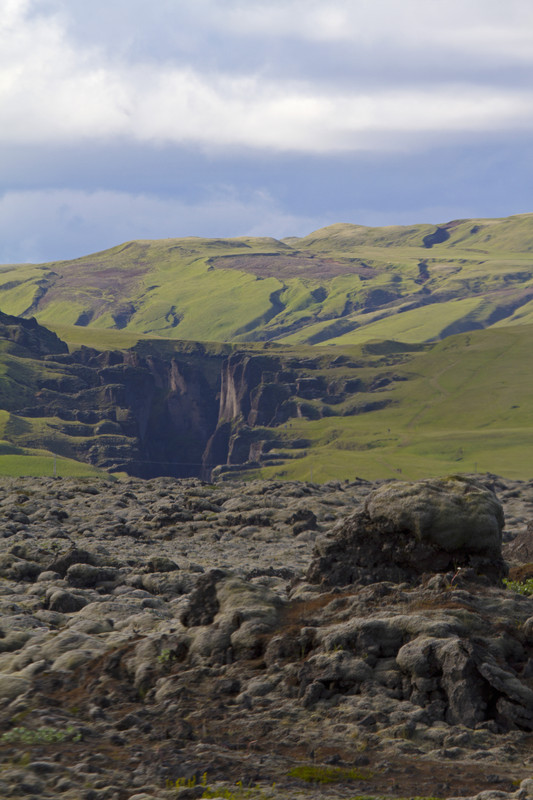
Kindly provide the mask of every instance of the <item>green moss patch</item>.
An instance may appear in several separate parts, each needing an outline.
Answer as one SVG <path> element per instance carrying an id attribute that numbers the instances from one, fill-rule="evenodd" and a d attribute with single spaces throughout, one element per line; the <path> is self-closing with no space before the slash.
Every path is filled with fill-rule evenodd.
<path id="1" fill-rule="evenodd" d="M 339 783 L 347 783 L 353 781 L 361 781 L 368 780 L 372 777 L 372 773 L 353 768 L 346 768 L 333 766 L 313 765 L 308 764 L 296 766 L 288 772 L 289 777 L 298 779 L 308 783 L 313 783 L 321 785 Z"/>

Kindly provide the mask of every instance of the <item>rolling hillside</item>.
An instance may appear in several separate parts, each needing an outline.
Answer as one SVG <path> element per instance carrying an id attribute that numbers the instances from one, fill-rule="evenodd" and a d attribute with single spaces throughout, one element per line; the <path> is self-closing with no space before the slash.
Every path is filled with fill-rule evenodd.
<path id="1" fill-rule="evenodd" d="M 52 474 L 60 462 L 63 473 L 94 474 L 99 470 L 150 477 L 154 475 L 294 478 L 318 481 L 353 478 L 414 478 L 458 472 L 495 472 L 511 478 L 530 478 L 533 437 L 533 381 L 530 356 L 533 331 L 533 214 L 502 219 L 457 221 L 443 225 L 377 228 L 337 224 L 297 239 L 171 240 L 129 243 L 72 262 L 0 266 L 0 470 L 12 474 Z"/>
<path id="2" fill-rule="evenodd" d="M 409 342 L 437 341 L 455 333 L 533 322 L 533 213 L 497 220 L 464 220 L 433 226 L 370 228 L 346 224 L 333 225 L 303 237 L 278 241 L 270 238 L 208 239 L 194 238 L 130 242 L 103 252 L 70 261 L 36 265 L 6 265 L 0 268 L 0 309 L 11 314 L 37 318 L 43 325 L 120 330 L 126 333 L 201 341 L 249 342 L 274 341 L 296 344 L 358 344 L 373 339 L 398 339 Z"/>
<path id="3" fill-rule="evenodd" d="M 402 362 L 387 371 L 381 370 L 383 384 L 379 393 L 372 394 L 388 402 L 365 413 L 365 402 L 372 402 L 371 396 L 363 393 L 347 400 L 354 413 L 341 417 L 325 415 L 317 420 L 292 420 L 290 432 L 293 437 L 306 437 L 305 446 L 299 452 L 300 458 L 287 460 L 283 466 L 283 477 L 318 481 L 359 476 L 367 479 L 390 478 L 416 479 L 444 474 L 488 472 L 525 479 L 533 477 L 533 378 L 531 349 L 533 326 L 529 325 L 457 335 L 419 350 L 404 352 Z M 362 352 L 386 352 L 386 345 L 361 345 Z M 261 475 L 280 476 L 280 469 L 270 467 L 261 471 Z"/>

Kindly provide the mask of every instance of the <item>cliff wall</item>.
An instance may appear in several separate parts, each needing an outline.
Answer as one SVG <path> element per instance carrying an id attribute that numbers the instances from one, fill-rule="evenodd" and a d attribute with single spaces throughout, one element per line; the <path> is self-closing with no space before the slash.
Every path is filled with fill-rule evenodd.
<path id="1" fill-rule="evenodd" d="M 231 351 L 231 347 L 152 340 L 145 340 L 129 350 L 101 351 L 84 346 L 70 353 L 64 342 L 34 321 L 0 315 L 0 342 L 9 382 L 0 387 L 0 406 L 11 415 L 3 437 L 19 445 L 44 448 L 60 455 L 84 461 L 107 470 L 145 478 L 163 475 L 210 479 L 213 475 L 282 462 L 293 449 L 303 448 L 305 441 L 291 439 L 290 420 L 294 418 L 318 419 L 322 416 L 343 415 L 379 408 L 391 401 L 385 395 L 355 409 L 346 404 L 347 399 L 385 391 L 395 377 L 385 372 L 370 379 L 361 377 L 361 364 L 341 355 L 280 348 L 271 353 L 254 348 Z"/>

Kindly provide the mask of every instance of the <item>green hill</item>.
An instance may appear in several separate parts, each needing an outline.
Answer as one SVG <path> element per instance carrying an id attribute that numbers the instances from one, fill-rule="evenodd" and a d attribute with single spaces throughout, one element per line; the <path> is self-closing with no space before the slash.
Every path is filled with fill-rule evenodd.
<path id="1" fill-rule="evenodd" d="M 5 313 L 37 318 L 43 325 L 120 330 L 134 334 L 201 341 L 273 341 L 316 344 L 328 342 L 354 344 L 377 338 L 398 338 L 408 341 L 437 341 L 456 332 L 533 322 L 533 214 L 494 220 L 462 220 L 439 225 L 373 228 L 344 224 L 333 225 L 302 238 L 279 241 L 268 238 L 209 239 L 193 238 L 130 242 L 77 260 L 37 265 L 7 265 L 0 268 L 0 307 Z"/>
<path id="2" fill-rule="evenodd" d="M 422 350 L 404 354 L 404 361 L 395 365 L 392 373 L 378 369 L 385 379 L 381 392 L 355 395 L 346 402 L 352 404 L 354 413 L 342 417 L 326 415 L 316 420 L 291 420 L 290 436 L 305 438 L 306 446 L 292 454 L 302 456 L 262 470 L 263 475 L 323 481 L 335 478 L 351 478 L 358 476 L 370 479 L 401 477 L 411 479 L 454 473 L 490 472 L 517 478 L 531 478 L 533 470 L 531 455 L 533 447 L 533 375 L 530 368 L 533 326 L 518 326 L 457 335 Z M 360 411 L 372 399 L 385 398 L 388 404 L 370 411 Z M 338 414 L 343 410 L 343 405 L 333 408 Z M 365 345 L 360 349 L 364 352 L 373 345 Z"/>
<path id="3" fill-rule="evenodd" d="M 125 472 L 148 477 L 155 474 L 219 476 L 271 476 L 323 480 L 343 478 L 419 477 L 457 472 L 489 471 L 515 478 L 530 478 L 533 412 L 530 352 L 533 329 L 533 214 L 498 220 L 463 220 L 442 224 L 371 228 L 346 224 L 333 225 L 301 238 L 181 239 L 133 242 L 65 263 L 0 266 L 0 469 L 16 474 L 52 474 L 62 457 L 62 470 Z"/>

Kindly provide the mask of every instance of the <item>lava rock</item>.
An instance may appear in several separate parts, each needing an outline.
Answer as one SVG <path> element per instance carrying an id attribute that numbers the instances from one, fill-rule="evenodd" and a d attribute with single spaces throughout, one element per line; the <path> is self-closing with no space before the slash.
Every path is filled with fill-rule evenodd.
<path id="1" fill-rule="evenodd" d="M 317 542 L 314 559 L 307 574 L 309 582 L 333 585 L 366 584 L 381 581 L 411 581 L 428 572 L 456 572 L 459 567 L 469 569 L 472 578 L 481 575 L 497 583 L 508 573 L 501 554 L 502 528 L 504 523 L 503 510 L 495 495 L 478 482 L 469 478 L 449 478 L 387 485 L 379 488 L 366 499 L 363 511 L 352 515 Z"/>

